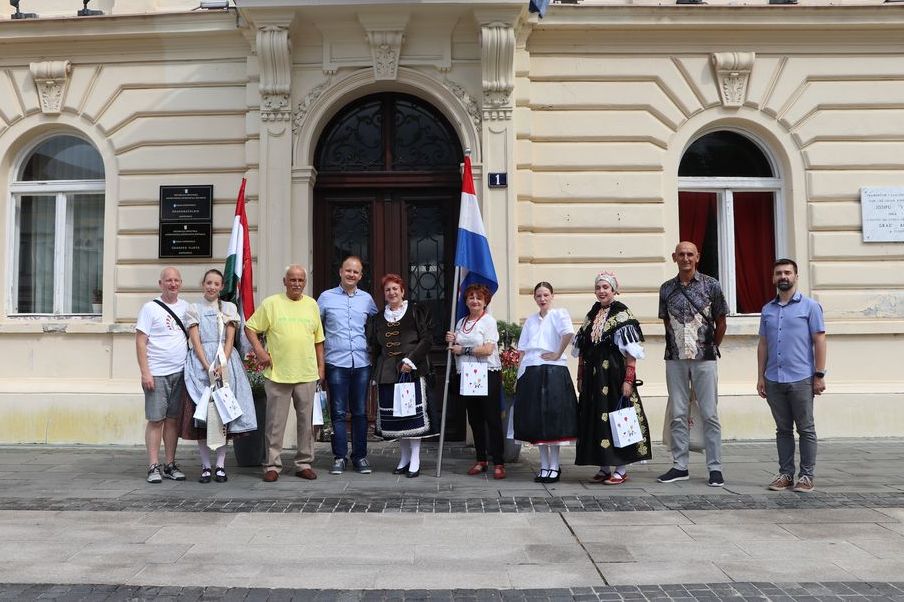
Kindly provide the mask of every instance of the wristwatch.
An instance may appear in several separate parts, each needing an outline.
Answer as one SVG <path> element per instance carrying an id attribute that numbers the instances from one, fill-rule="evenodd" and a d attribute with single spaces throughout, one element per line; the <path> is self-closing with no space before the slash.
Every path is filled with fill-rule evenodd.
<path id="1" fill-rule="evenodd" d="M 814 376 L 820 378 L 824 378 L 827 374 L 827 370 L 817 370 L 814 372 Z"/>

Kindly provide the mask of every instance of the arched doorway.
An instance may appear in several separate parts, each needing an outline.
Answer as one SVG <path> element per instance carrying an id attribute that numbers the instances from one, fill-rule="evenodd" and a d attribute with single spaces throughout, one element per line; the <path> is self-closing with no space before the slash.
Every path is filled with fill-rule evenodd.
<path id="1" fill-rule="evenodd" d="M 314 295 L 338 284 L 338 269 L 343 258 L 353 253 L 363 259 L 366 274 L 359 286 L 371 293 L 382 308 L 382 292 L 377 290 L 382 274 L 397 273 L 407 280 L 407 298 L 429 306 L 434 318 L 435 350 L 431 357 L 437 377 L 436 393 L 441 396 L 445 363 L 443 334 L 448 328 L 452 288 L 454 249 L 460 199 L 460 164 L 463 155 L 461 145 L 451 125 L 433 106 L 409 94 L 383 93 L 365 96 L 344 107 L 326 126 L 316 148 L 314 164 L 318 174 L 314 195 Z M 465 438 L 464 411 L 449 407 L 447 435 L 453 439 Z"/>

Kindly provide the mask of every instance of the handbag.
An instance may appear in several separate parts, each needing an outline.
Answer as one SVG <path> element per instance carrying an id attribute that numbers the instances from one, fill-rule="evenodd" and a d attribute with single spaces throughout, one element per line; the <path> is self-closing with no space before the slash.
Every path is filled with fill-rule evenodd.
<path id="1" fill-rule="evenodd" d="M 619 401 L 617 410 L 608 414 L 608 421 L 610 425 L 613 445 L 618 448 L 623 448 L 641 441 L 643 437 L 636 410 L 628 397 L 622 396 Z"/>
<path id="2" fill-rule="evenodd" d="M 488 364 L 484 362 L 466 360 L 462 360 L 460 368 L 460 387 L 459 394 L 463 396 L 484 396 L 488 395 Z"/>
<path id="3" fill-rule="evenodd" d="M 312 421 L 312 426 L 320 426 L 324 424 L 324 407 L 326 407 L 327 399 L 327 393 L 322 388 L 319 382 L 318 383 L 315 392 L 312 405 L 313 416 Z"/>
<path id="4" fill-rule="evenodd" d="M 411 382 L 411 377 L 403 373 L 398 382 L 394 385 L 393 402 L 393 416 L 398 417 L 407 417 L 416 415 L 416 386 L 414 382 Z"/>
<path id="5" fill-rule="evenodd" d="M 705 450 L 704 433 L 704 423 L 699 405 L 693 393 L 689 402 L 688 417 L 689 451 L 701 453 Z M 670 450 L 672 449 L 673 441 L 671 433 L 672 411 L 672 402 L 670 397 L 667 403 L 662 436 L 663 445 Z"/>
<path id="6" fill-rule="evenodd" d="M 212 396 L 216 406 L 217 411 L 223 423 L 227 424 L 242 415 L 243 412 L 228 383 L 225 383 L 213 389 Z"/>

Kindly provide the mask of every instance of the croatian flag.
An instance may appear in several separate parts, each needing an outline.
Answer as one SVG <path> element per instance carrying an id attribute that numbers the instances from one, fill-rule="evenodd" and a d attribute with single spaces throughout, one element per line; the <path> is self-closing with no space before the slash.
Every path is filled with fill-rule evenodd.
<path id="1" fill-rule="evenodd" d="M 483 284 L 494 294 L 498 288 L 498 282 L 474 187 L 470 156 L 465 156 L 464 163 L 460 214 L 455 259 L 455 265 L 460 268 L 460 293 L 456 314 L 459 319 L 468 313 L 462 294 L 469 284 L 478 283 Z"/>
<path id="2" fill-rule="evenodd" d="M 234 221 L 230 239 L 224 273 L 224 287 L 219 295 L 221 299 L 235 303 L 244 319 L 247 320 L 254 312 L 253 284 L 250 241 L 245 207 L 245 191 L 246 179 L 243 178 L 237 200 Z"/>

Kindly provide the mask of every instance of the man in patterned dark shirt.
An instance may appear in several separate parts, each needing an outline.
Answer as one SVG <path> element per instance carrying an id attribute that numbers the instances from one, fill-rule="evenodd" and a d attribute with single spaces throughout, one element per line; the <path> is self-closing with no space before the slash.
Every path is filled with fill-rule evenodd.
<path id="1" fill-rule="evenodd" d="M 689 443 L 688 414 L 692 388 L 700 408 L 703 421 L 705 449 L 709 474 L 708 485 L 718 487 L 724 485 L 721 462 L 721 430 L 717 409 L 717 367 L 718 347 L 725 333 L 728 309 L 719 281 L 696 270 L 701 254 L 692 242 L 680 242 L 671 257 L 678 266 L 679 274 L 661 285 L 659 299 L 659 317 L 664 321 L 666 346 L 665 351 L 667 387 L 672 409 L 670 426 L 672 441 L 673 468 L 658 478 L 659 482 L 667 483 L 689 479 L 688 465 Z"/>

